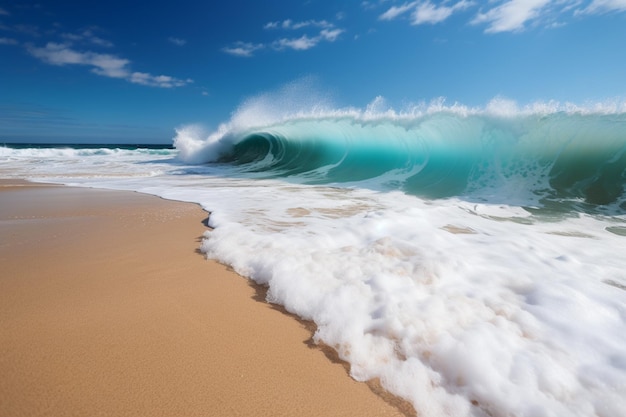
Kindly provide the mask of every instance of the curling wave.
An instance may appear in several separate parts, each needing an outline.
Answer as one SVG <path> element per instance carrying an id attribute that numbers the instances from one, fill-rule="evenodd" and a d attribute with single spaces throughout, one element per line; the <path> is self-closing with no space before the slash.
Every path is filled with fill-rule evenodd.
<path id="1" fill-rule="evenodd" d="M 189 147 L 188 131 L 180 130 L 174 143 L 185 161 L 198 163 L 219 162 L 235 165 L 239 174 L 267 178 L 277 178 L 308 184 L 355 185 L 383 190 L 399 189 L 410 194 L 434 198 L 464 195 L 483 199 L 522 196 L 527 199 L 533 196 L 537 203 L 568 200 L 590 205 L 614 205 L 624 207 L 624 190 L 626 183 L 626 112 L 536 111 L 500 113 L 443 108 L 438 110 L 407 115 L 340 112 L 333 114 L 298 114 L 264 126 L 259 125 L 242 129 L 228 126 L 205 138 L 194 136 L 195 147 Z"/>

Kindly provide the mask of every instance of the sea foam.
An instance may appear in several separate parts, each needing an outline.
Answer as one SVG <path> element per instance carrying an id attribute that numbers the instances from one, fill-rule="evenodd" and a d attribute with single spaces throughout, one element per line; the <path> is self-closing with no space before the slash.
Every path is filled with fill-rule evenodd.
<path id="1" fill-rule="evenodd" d="M 178 150 L 165 156 L 123 150 L 114 157 L 95 152 L 67 163 L 67 155 L 47 155 L 43 165 L 37 151 L 0 150 L 1 161 L 16 175 L 82 185 L 134 190 L 201 204 L 209 212 L 212 231 L 206 234 L 201 249 L 209 257 L 232 266 L 237 272 L 269 287 L 267 299 L 316 324 L 315 341 L 332 347 L 350 366 L 351 376 L 360 381 L 378 378 L 387 390 L 410 401 L 420 416 L 621 416 L 626 408 L 626 260 L 623 255 L 626 224 L 623 201 L 624 173 L 625 112 L 623 104 L 579 106 L 552 102 L 522 106 L 499 98 L 480 109 L 437 101 L 396 112 L 380 97 L 363 109 L 334 109 L 325 104 L 301 109 L 293 99 L 282 107 L 264 97 L 249 101 L 213 133 L 194 128 L 180 128 L 175 141 Z M 280 104 L 280 95 L 268 98 Z"/>

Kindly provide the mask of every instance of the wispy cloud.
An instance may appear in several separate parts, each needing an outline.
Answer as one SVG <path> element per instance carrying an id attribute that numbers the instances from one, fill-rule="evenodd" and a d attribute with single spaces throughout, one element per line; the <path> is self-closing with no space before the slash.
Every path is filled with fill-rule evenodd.
<path id="1" fill-rule="evenodd" d="M 579 14 L 600 14 L 614 12 L 621 12 L 626 11 L 626 0 L 593 0 L 588 6 L 584 8 L 576 11 Z"/>
<path id="2" fill-rule="evenodd" d="M 527 22 L 534 20 L 540 17 L 550 4 L 552 0 L 510 0 L 479 14 L 474 19 L 471 23 L 478 24 L 487 23 L 489 27 L 484 31 L 487 33 L 492 33 L 516 31 L 520 31 L 524 29 Z"/>
<path id="3" fill-rule="evenodd" d="M 581 17 L 585 15 L 626 12 L 626 0 L 491 0 L 481 3 L 469 0 L 462 0 L 454 2 L 450 0 L 419 0 L 399 3 L 388 6 L 384 12 L 378 16 L 378 20 L 389 21 L 403 18 L 408 20 L 414 25 L 442 23 L 456 13 L 469 10 L 473 8 L 477 9 L 469 15 L 468 22 L 473 25 L 485 25 L 485 33 L 520 32 L 532 26 L 539 26 L 549 28 L 556 28 L 565 25 L 568 20 L 576 16 Z M 373 3 L 369 2 L 365 5 L 370 9 Z M 387 4 L 382 1 L 378 4 Z"/>
<path id="4" fill-rule="evenodd" d="M 184 80 L 175 78 L 170 76 L 162 75 L 156 76 L 148 73 L 136 72 L 131 71 L 130 66 L 130 61 L 110 54 L 103 54 L 90 51 L 78 51 L 74 49 L 67 43 L 61 43 L 49 42 L 43 47 L 37 47 L 31 44 L 27 45 L 27 51 L 34 57 L 45 63 L 58 66 L 73 65 L 79 65 L 91 67 L 91 72 L 98 75 L 107 77 L 124 79 L 132 83 L 165 88 L 179 87 L 194 82 L 190 79 Z"/>
<path id="5" fill-rule="evenodd" d="M 77 33 L 67 33 L 61 34 L 62 38 L 68 41 L 79 43 L 90 44 L 96 45 L 101 47 L 110 48 L 114 46 L 112 42 L 101 38 L 95 35 L 91 29 L 86 29 L 81 32 Z"/>
<path id="6" fill-rule="evenodd" d="M 418 3 L 416 2 L 411 2 L 409 3 L 405 3 L 399 6 L 393 6 L 389 8 L 389 9 L 379 16 L 379 20 L 393 20 L 406 13 L 414 9 Z"/>
<path id="7" fill-rule="evenodd" d="M 0 23 L 0 30 L 4 31 L 11 32 L 17 35 L 26 35 L 31 37 L 36 38 L 41 36 L 40 31 L 38 27 L 34 25 L 24 24 L 4 24 Z M 11 16 L 8 12 L 4 14 L 6 16 Z M 1 12 L 0 16 L 4 15 Z"/>
<path id="8" fill-rule="evenodd" d="M 323 29 L 320 33 L 319 37 L 323 40 L 325 41 L 332 42 L 336 41 L 341 34 L 345 32 L 345 31 L 346 30 L 337 28 L 335 29 Z"/>
<path id="9" fill-rule="evenodd" d="M 474 5 L 474 1 L 461 0 L 451 5 L 449 1 L 444 1 L 436 4 L 429 0 L 424 1 L 416 1 L 410 2 L 397 6 L 392 6 L 379 16 L 379 20 L 385 20 L 389 21 L 397 18 L 410 12 L 410 20 L 412 25 L 431 24 L 436 24 L 445 21 L 456 12 L 464 10 Z"/>
<path id="10" fill-rule="evenodd" d="M 278 21 L 270 22 L 264 25 L 264 29 L 287 29 L 296 30 L 308 27 L 329 28 L 335 27 L 333 24 L 325 20 L 308 20 L 304 21 L 296 22 L 290 19 L 287 19 L 283 21 Z"/>
<path id="11" fill-rule="evenodd" d="M 11 38 L 1 37 L 0 40 L 0 45 L 17 45 L 19 42 L 16 40 Z"/>
<path id="12" fill-rule="evenodd" d="M 335 42 L 345 30 L 337 27 L 331 22 L 324 20 L 313 20 L 295 21 L 291 19 L 287 19 L 282 21 L 274 21 L 266 23 L 263 28 L 267 30 L 301 31 L 309 28 L 309 33 L 305 33 L 299 36 L 285 36 L 268 43 L 252 43 L 239 41 L 230 46 L 223 48 L 222 51 L 235 56 L 246 57 L 252 57 L 256 51 L 267 49 L 279 51 L 287 49 L 302 51 L 315 47 L 322 42 Z M 315 29 L 312 34 L 310 29 Z"/>
<path id="13" fill-rule="evenodd" d="M 442 22 L 449 18 L 455 12 L 464 10 L 474 5 L 473 1 L 462 0 L 451 6 L 441 5 L 438 6 L 428 1 L 419 4 L 412 15 L 412 24 L 417 25 L 423 24 L 425 23 L 434 24 Z"/>
<path id="14" fill-rule="evenodd" d="M 190 79 L 182 79 L 167 75 L 157 75 L 147 72 L 141 72 L 133 70 L 129 59 L 117 56 L 116 54 L 96 52 L 98 48 L 113 48 L 115 44 L 97 35 L 104 30 L 94 26 L 89 26 L 78 31 L 71 31 L 62 32 L 58 30 L 63 24 L 56 22 L 53 29 L 40 28 L 29 24 L 15 24 L 8 26 L 0 25 L 0 29 L 11 33 L 12 37 L 0 37 L 0 45 L 19 45 L 25 49 L 28 54 L 46 64 L 57 66 L 80 66 L 88 68 L 91 73 L 104 77 L 121 79 L 131 83 L 154 87 L 167 88 L 180 87 L 194 82 Z M 44 44 L 27 39 L 23 39 L 25 35 L 36 38 L 44 36 L 51 40 Z M 11 15 L 4 8 L 0 8 L 0 16 L 7 16 Z M 180 44 L 183 40 L 170 37 L 170 41 Z"/>
<path id="15" fill-rule="evenodd" d="M 261 49 L 265 48 L 265 45 L 238 41 L 233 46 L 222 48 L 223 52 L 236 56 L 243 57 L 249 57 L 253 56 L 254 52 Z"/>
<path id="16" fill-rule="evenodd" d="M 276 40 L 273 44 L 274 48 L 278 50 L 288 48 L 295 50 L 306 50 L 312 48 L 318 44 L 319 40 L 317 38 L 312 38 L 306 35 L 302 35 L 301 37 L 288 39 L 289 38 L 284 38 Z"/>
<path id="17" fill-rule="evenodd" d="M 188 84 L 194 81 L 190 79 L 183 80 L 172 77 L 171 76 L 161 75 L 156 76 L 148 73 L 134 72 L 127 78 L 131 82 L 148 86 L 152 86 L 164 88 L 180 87 Z"/>
<path id="18" fill-rule="evenodd" d="M 68 44 L 50 42 L 44 47 L 36 47 L 32 45 L 27 46 L 27 51 L 33 56 L 48 64 L 61 66 L 71 64 L 92 66 L 94 71 L 110 77 L 123 78 L 127 73 L 128 60 L 118 58 L 112 55 L 89 52 L 81 52 L 71 49 Z"/>
<path id="19" fill-rule="evenodd" d="M 39 29 L 38 27 L 34 25 L 22 24 L 16 24 L 10 29 L 16 32 L 22 34 L 28 35 L 34 37 L 40 37 Z"/>
<path id="20" fill-rule="evenodd" d="M 319 32 L 319 34 L 311 37 L 306 35 L 296 38 L 284 38 L 276 40 L 272 45 L 276 50 L 288 48 L 295 50 L 305 50 L 313 48 L 323 41 L 329 42 L 333 42 L 345 31 L 342 29 L 324 29 Z"/>
<path id="21" fill-rule="evenodd" d="M 187 42 L 187 40 L 179 38 L 173 37 L 169 37 L 168 40 L 171 43 L 178 46 L 184 46 Z"/>

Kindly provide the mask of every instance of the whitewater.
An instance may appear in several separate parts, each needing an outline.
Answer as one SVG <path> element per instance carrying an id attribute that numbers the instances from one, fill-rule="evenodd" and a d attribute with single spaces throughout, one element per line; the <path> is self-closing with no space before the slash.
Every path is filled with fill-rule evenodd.
<path id="1" fill-rule="evenodd" d="M 332 347 L 350 366 L 351 376 L 360 381 L 378 379 L 386 390 L 409 401 L 420 416 L 624 416 L 626 408 L 626 105 L 622 102 L 576 105 L 551 102 L 520 106 L 509 100 L 495 99 L 483 107 L 475 108 L 438 101 L 395 111 L 379 97 L 364 109 L 295 105 L 287 96 L 265 95 L 247 101 L 214 131 L 188 125 L 177 129 L 173 149 L 141 149 L 61 147 L 44 148 L 0 147 L 0 175 L 73 185 L 136 191 L 199 204 L 210 213 L 210 230 L 200 246 L 208 258 L 227 264 L 243 276 L 268 286 L 268 300 L 317 325 L 314 342 Z"/>

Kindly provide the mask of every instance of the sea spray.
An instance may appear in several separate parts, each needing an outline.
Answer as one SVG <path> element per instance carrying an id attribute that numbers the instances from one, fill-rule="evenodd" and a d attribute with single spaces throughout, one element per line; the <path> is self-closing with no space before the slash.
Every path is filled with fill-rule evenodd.
<path id="1" fill-rule="evenodd" d="M 233 164 L 240 173 L 258 178 L 276 178 L 304 184 L 333 184 L 387 191 L 399 189 L 410 194 L 432 198 L 459 196 L 483 201 L 500 200 L 507 202 L 517 194 L 519 201 L 533 205 L 576 204 L 592 209 L 597 206 L 623 207 L 626 178 L 626 113 L 592 113 L 567 105 L 568 113 L 556 105 L 535 105 L 540 111 L 516 111 L 513 104 L 504 104 L 506 111 L 497 112 L 496 104 L 490 103 L 486 110 L 469 109 L 460 106 L 429 108 L 402 113 L 388 112 L 373 114 L 371 108 L 363 112 L 350 109 L 303 112 L 270 118 L 273 122 L 264 125 L 254 116 L 247 126 L 243 114 L 234 117 L 236 127 L 224 124 L 214 133 L 204 139 L 181 129 L 175 140 L 181 159 L 188 162 L 220 162 Z M 259 113 L 245 108 L 242 114 Z"/>
<path id="2" fill-rule="evenodd" d="M 365 109 L 299 108 L 264 108 L 264 101 L 249 102 L 213 133 L 187 129 L 175 139 L 179 150 L 167 156 L 120 152 L 114 158 L 96 153 L 79 158 L 48 155 L 44 165 L 36 150 L 19 155 L 3 147 L 0 157 L 10 165 L 12 174 L 68 183 L 146 192 L 177 200 L 199 202 L 210 213 L 210 231 L 201 246 L 207 256 L 232 266 L 237 272 L 269 286 L 268 299 L 317 324 L 314 340 L 332 346 L 350 365 L 351 376 L 359 380 L 378 378 L 386 389 L 410 401 L 420 415 L 483 416 L 621 416 L 626 408 L 626 288 L 624 177 L 625 108 L 619 104 L 579 106 L 544 103 L 523 106 L 498 98 L 481 110 L 439 101 L 397 112 L 378 99 Z"/>
<path id="3" fill-rule="evenodd" d="M 226 262 L 242 274 L 269 286 L 268 299 L 317 324 L 316 340 L 332 346 L 351 366 L 351 374 L 360 381 L 378 377 L 387 389 L 411 401 L 422 415 L 619 415 L 625 405 L 626 296 L 622 288 L 625 277 L 621 251 L 624 237 L 611 231 L 624 226 L 626 113 L 547 104 L 521 108 L 498 99 L 483 110 L 438 104 L 420 111 L 372 113 L 373 106 L 362 113 L 353 109 L 293 114 L 266 125 L 255 125 L 223 136 L 218 162 L 228 165 L 233 178 L 252 179 L 260 190 L 238 201 L 256 220 L 215 221 L 216 228 L 201 246 L 208 256 Z M 270 189 L 274 197 L 270 207 L 258 203 Z"/>

